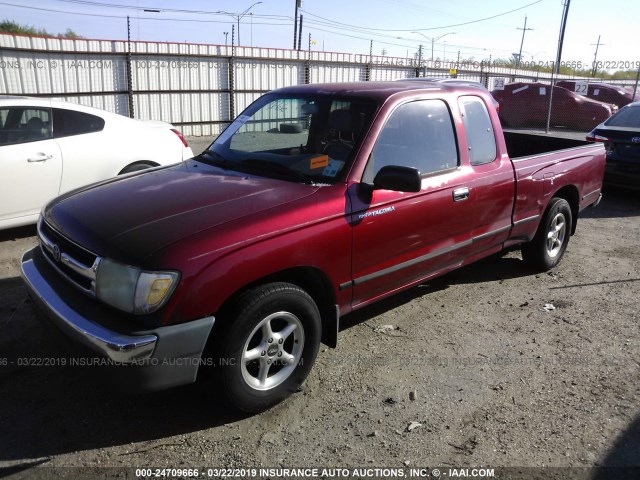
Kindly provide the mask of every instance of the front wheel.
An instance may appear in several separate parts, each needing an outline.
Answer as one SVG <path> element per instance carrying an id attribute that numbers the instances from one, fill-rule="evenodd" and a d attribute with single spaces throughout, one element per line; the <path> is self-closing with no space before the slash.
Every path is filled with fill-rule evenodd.
<path id="1" fill-rule="evenodd" d="M 546 271 L 556 266 L 561 260 L 566 250 L 569 241 L 572 223 L 572 214 L 571 209 L 567 201 L 561 198 L 553 198 L 550 203 L 532 241 L 526 244 L 522 248 L 523 259 L 534 267 L 542 271 Z"/>
<path id="2" fill-rule="evenodd" d="M 222 383 L 223 390 L 231 405 L 246 412 L 260 412 L 280 402 L 298 389 L 307 376 L 315 360 L 319 347 L 321 335 L 321 322 L 318 308 L 310 296 L 297 286 L 286 283 L 272 283 L 254 289 L 241 296 L 236 303 L 238 306 L 231 318 L 222 319 L 228 323 L 217 342 L 215 356 L 219 358 L 218 381 Z"/>

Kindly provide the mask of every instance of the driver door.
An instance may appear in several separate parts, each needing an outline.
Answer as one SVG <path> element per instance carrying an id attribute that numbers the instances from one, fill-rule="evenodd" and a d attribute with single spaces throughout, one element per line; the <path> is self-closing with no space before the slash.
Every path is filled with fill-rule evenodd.
<path id="1" fill-rule="evenodd" d="M 40 210 L 49 200 L 58 195 L 62 176 L 62 158 L 60 149 L 52 136 L 51 110 L 47 108 L 33 107 L 2 107 L 0 111 L 0 223 L 5 223 L 9 226 L 29 223 L 37 218 Z"/>
<path id="2" fill-rule="evenodd" d="M 411 101 L 399 106 L 390 114 L 374 146 L 362 179 L 363 184 L 372 184 L 376 174 L 383 166 L 392 165 L 416 167 L 422 176 L 421 191 L 414 193 L 380 190 L 371 191 L 362 185 L 354 185 L 349 191 L 351 210 L 350 224 L 353 230 L 353 297 L 352 304 L 354 308 L 385 296 L 406 285 L 418 282 L 431 274 L 458 264 L 471 247 L 469 217 L 473 207 L 466 185 L 470 171 L 461 167 L 452 117 L 447 105 L 442 99 Z"/>

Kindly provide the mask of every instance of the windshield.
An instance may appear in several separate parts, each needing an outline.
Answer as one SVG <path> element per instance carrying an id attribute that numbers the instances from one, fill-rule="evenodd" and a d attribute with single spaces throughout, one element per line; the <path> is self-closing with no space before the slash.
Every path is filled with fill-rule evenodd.
<path id="1" fill-rule="evenodd" d="M 259 99 L 243 112 L 215 141 L 210 148 L 211 154 L 204 153 L 205 159 L 224 168 L 233 169 L 305 183 L 330 184 L 343 179 L 363 136 L 368 129 L 377 107 L 373 102 L 365 100 L 345 100 L 326 95 L 296 96 L 287 96 L 268 94 Z"/>
<path id="2" fill-rule="evenodd" d="M 609 119 L 605 123 L 606 126 L 623 127 L 640 129 L 640 106 L 626 106 L 619 111 Z"/>

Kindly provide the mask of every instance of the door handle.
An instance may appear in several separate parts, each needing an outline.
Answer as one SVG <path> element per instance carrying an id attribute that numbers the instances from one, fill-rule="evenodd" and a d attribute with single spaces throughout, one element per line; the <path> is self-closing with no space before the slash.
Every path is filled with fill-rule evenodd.
<path id="1" fill-rule="evenodd" d="M 453 191 L 453 202 L 457 202 L 469 199 L 469 188 L 467 187 L 463 187 L 457 189 Z"/>
<path id="2" fill-rule="evenodd" d="M 46 161 L 53 158 L 53 155 L 50 154 L 38 153 L 38 157 L 34 158 L 28 158 L 27 160 L 29 163 L 42 162 Z"/>

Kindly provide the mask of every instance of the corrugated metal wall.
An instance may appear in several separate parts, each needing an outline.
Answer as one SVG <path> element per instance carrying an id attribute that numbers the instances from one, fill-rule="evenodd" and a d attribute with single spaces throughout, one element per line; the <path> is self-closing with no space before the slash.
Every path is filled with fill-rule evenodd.
<path id="1" fill-rule="evenodd" d="M 215 135 L 236 115 L 263 93 L 281 87 L 308 83 L 391 80 L 418 76 L 447 76 L 455 64 L 442 65 L 430 62 L 418 69 L 413 59 L 372 56 L 343 53 L 287 50 L 268 48 L 149 42 L 131 42 L 131 55 L 128 55 L 128 43 L 121 41 L 67 39 L 0 34 L 0 94 L 45 96 L 58 98 L 144 119 L 162 120 L 173 123 L 186 135 Z M 473 64 L 458 68 L 458 76 L 481 81 L 492 89 L 495 78 L 506 77 L 520 81 L 546 80 L 544 74 L 534 76 L 530 70 L 514 70 Z M 129 62 L 131 67 L 130 84 L 128 73 Z"/>

